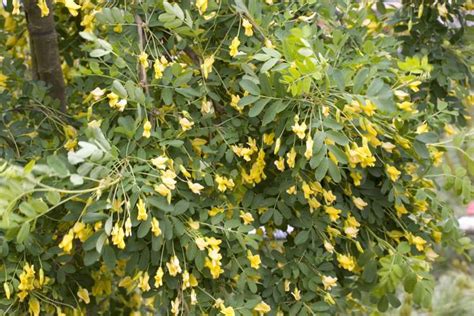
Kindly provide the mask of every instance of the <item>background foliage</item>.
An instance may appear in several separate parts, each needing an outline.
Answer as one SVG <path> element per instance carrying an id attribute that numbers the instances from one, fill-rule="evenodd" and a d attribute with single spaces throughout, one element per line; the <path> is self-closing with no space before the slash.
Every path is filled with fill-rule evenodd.
<path id="1" fill-rule="evenodd" d="M 440 248 L 453 247 L 460 253 L 468 247 L 468 240 L 459 233 L 451 208 L 440 196 L 439 182 L 466 202 L 472 199 L 473 154 L 471 118 L 472 99 L 470 2 L 408 1 L 396 8 L 382 2 L 322 1 L 151 1 L 65 1 L 56 1 L 54 8 L 64 72 L 68 85 L 68 112 L 60 114 L 45 85 L 28 79 L 29 60 L 24 16 L 13 1 L 2 11 L 0 91 L 1 116 L 0 129 L 0 243 L 2 295 L 0 309 L 6 314 L 45 314 L 122 313 L 258 315 L 268 314 L 336 314 L 350 310 L 365 313 L 399 306 L 398 289 L 412 294 L 413 305 L 430 308 L 434 283 L 430 268 Z M 454 151 L 461 163 L 442 163 L 445 151 Z"/>

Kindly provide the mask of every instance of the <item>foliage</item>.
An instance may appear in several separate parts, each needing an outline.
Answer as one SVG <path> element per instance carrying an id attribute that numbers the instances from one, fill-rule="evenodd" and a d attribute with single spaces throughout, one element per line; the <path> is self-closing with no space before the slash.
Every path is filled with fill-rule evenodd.
<path id="1" fill-rule="evenodd" d="M 43 84 L 27 80 L 29 64 L 23 17 L 13 6 L 2 12 L 4 26 L 0 83 L 2 109 L 0 127 L 0 224 L 2 297 L 0 309 L 7 313 L 120 314 L 124 313 L 258 315 L 269 314 L 328 315 L 349 310 L 367 312 L 374 304 L 381 311 L 401 305 L 395 293 L 401 287 L 413 295 L 414 305 L 430 306 L 434 283 L 430 271 L 438 247 L 451 246 L 462 252 L 469 243 L 459 232 L 450 207 L 438 195 L 437 177 L 453 179 L 454 192 L 468 202 L 474 191 L 467 171 L 442 170 L 443 154 L 449 145 L 458 148 L 472 138 L 472 132 L 461 130 L 472 98 L 469 91 L 470 66 L 457 71 L 451 82 L 441 75 L 446 59 L 425 48 L 398 54 L 399 45 L 419 47 L 405 38 L 397 39 L 398 10 L 349 1 L 225 1 L 169 2 L 158 0 L 108 2 L 87 0 L 81 1 L 59 1 L 49 14 L 56 14 L 65 58 L 64 69 L 69 86 L 69 113 L 58 113 Z M 454 13 L 469 16 L 459 5 Z"/>

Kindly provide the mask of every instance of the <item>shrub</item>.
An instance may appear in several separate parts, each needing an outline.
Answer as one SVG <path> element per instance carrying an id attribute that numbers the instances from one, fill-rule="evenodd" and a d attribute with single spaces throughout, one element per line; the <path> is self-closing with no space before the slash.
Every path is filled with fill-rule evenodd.
<path id="1" fill-rule="evenodd" d="M 436 257 L 435 246 L 453 246 L 461 252 L 467 245 L 448 206 L 438 196 L 437 178 L 447 142 L 441 138 L 446 133 L 463 135 L 460 143 L 473 137 L 451 124 L 466 113 L 450 107 L 444 97 L 437 99 L 428 97 L 434 65 L 426 53 L 401 56 L 395 30 L 386 22 L 393 18 L 393 10 L 382 13 L 369 3 L 300 1 L 294 2 L 219 1 L 173 2 L 146 0 L 111 4 L 101 1 L 64 1 L 48 13 L 58 15 L 60 46 L 74 47 L 65 57 L 64 71 L 69 88 L 68 114 L 58 113 L 45 85 L 25 80 L 29 64 L 25 57 L 24 19 L 3 11 L 3 19 L 9 36 L 24 45 L 0 47 L 6 51 L 2 64 L 2 99 L 0 195 L 1 241 L 3 296 L 0 307 L 6 313 L 119 314 L 124 313 L 258 315 L 268 314 L 331 314 L 349 310 L 366 312 L 376 305 L 380 311 L 400 304 L 395 291 L 402 285 L 418 305 L 429 307 L 434 283 L 429 268 Z M 473 192 L 469 177 L 463 172 L 452 174 L 457 192 L 469 201 Z M 466 81 L 459 80 L 458 100 L 471 103 Z"/>

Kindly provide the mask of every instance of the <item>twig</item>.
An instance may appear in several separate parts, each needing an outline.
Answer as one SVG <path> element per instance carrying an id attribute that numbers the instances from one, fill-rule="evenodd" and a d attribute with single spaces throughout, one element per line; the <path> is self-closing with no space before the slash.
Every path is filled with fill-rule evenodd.
<path id="1" fill-rule="evenodd" d="M 137 13 L 135 16 L 135 20 L 137 24 L 137 29 L 139 40 L 139 46 L 140 52 L 143 52 L 144 46 L 144 42 L 143 21 L 140 16 Z M 138 68 L 140 84 L 140 85 L 145 89 L 146 95 L 149 95 L 149 89 L 147 81 L 146 70 L 144 66 L 139 63 Z"/>

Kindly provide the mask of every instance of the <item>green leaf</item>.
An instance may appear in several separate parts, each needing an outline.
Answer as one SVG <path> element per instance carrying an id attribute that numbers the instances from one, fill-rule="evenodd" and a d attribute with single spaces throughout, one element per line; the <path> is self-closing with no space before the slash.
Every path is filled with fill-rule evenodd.
<path id="1" fill-rule="evenodd" d="M 255 104 L 249 111 L 248 116 L 251 117 L 255 117 L 259 115 L 263 110 L 265 106 L 271 100 L 269 99 L 262 99 L 255 103 Z"/>
<path id="2" fill-rule="evenodd" d="M 47 163 L 50 168 L 59 176 L 61 177 L 65 177 L 69 176 L 70 173 L 65 164 L 58 156 L 52 155 L 47 157 Z"/>
<path id="3" fill-rule="evenodd" d="M 369 73 L 369 69 L 367 68 L 363 68 L 359 70 L 353 80 L 354 81 L 353 92 L 357 94 L 360 93 L 361 90 L 366 80 Z"/>
<path id="4" fill-rule="evenodd" d="M 17 242 L 21 244 L 22 243 L 28 238 L 30 231 L 30 222 L 28 221 L 24 223 L 23 223 L 16 237 Z"/>
<path id="5" fill-rule="evenodd" d="M 303 230 L 305 231 L 300 231 L 296 236 L 294 240 L 294 241 L 296 245 L 300 245 L 307 241 L 309 237 L 309 231 Z"/>
<path id="6" fill-rule="evenodd" d="M 240 81 L 239 84 L 243 90 L 247 91 L 252 94 L 255 95 L 260 95 L 260 89 L 257 84 L 250 80 L 244 79 Z"/>

